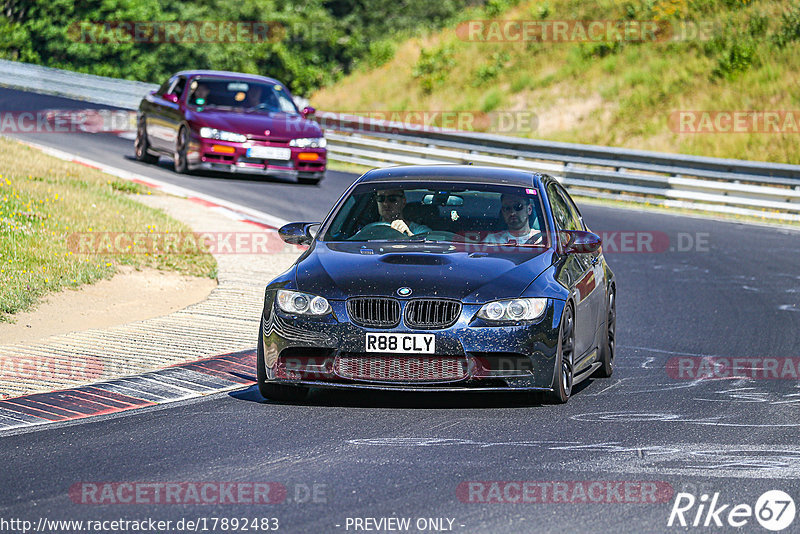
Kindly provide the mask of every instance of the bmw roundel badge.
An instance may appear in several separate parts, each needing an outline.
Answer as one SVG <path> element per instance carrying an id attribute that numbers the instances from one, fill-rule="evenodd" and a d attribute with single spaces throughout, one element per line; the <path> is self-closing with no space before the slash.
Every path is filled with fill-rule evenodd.
<path id="1" fill-rule="evenodd" d="M 397 294 L 400 296 L 404 297 L 409 296 L 412 292 L 411 288 L 407 287 L 402 287 L 397 290 Z"/>

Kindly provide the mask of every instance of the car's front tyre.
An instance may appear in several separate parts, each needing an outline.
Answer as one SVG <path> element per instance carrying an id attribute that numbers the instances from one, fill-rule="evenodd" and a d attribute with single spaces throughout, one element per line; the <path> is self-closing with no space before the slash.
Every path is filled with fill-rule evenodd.
<path id="1" fill-rule="evenodd" d="M 143 117 L 138 120 L 136 137 L 134 142 L 135 156 L 138 161 L 151 164 L 158 161 L 159 157 L 148 153 L 149 145 L 147 138 L 145 118 Z"/>
<path id="2" fill-rule="evenodd" d="M 309 392 L 309 388 L 301 386 L 286 385 L 267 382 L 266 373 L 266 367 L 264 359 L 263 340 L 263 336 L 260 330 L 257 348 L 257 382 L 260 394 L 267 399 L 276 401 L 293 402 L 299 402 L 305 400 Z"/>
<path id="3" fill-rule="evenodd" d="M 553 388 L 549 395 L 549 400 L 554 403 L 562 404 L 567 402 L 571 394 L 574 375 L 574 357 L 575 335 L 574 312 L 571 303 L 567 303 L 564 309 L 560 330 L 554 378 Z"/>

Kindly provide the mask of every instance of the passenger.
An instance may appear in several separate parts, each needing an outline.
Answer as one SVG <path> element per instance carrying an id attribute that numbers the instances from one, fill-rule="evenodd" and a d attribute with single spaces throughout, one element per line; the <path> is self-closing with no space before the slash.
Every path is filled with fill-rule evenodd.
<path id="1" fill-rule="evenodd" d="M 499 232 L 488 234 L 482 242 L 492 244 L 537 244 L 542 243 L 543 235 L 538 229 L 531 228 L 529 219 L 533 209 L 530 197 L 520 195 L 502 194 L 501 199 L 501 214 L 509 229 Z"/>
<path id="2" fill-rule="evenodd" d="M 391 227 L 399 232 L 406 234 L 410 236 L 431 231 L 427 226 L 410 221 L 404 221 L 402 213 L 406 203 L 405 193 L 400 189 L 377 190 L 376 198 L 379 215 L 382 222 L 390 223 Z"/>
<path id="3" fill-rule="evenodd" d="M 192 98 L 192 102 L 196 105 L 201 106 L 207 103 L 207 98 L 210 92 L 210 88 L 204 84 L 199 84 L 195 89 Z"/>
<path id="4" fill-rule="evenodd" d="M 256 107 L 262 104 L 262 89 L 260 85 L 251 85 L 248 91 L 245 103 L 246 107 Z"/>

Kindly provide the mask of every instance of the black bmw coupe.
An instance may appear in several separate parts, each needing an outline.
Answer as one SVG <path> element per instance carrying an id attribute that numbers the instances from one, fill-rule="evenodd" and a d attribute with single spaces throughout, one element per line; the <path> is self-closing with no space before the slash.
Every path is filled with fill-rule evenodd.
<path id="1" fill-rule="evenodd" d="M 418 391 L 511 390 L 546 392 L 553 402 L 566 403 L 577 383 L 590 376 L 609 377 L 613 370 L 615 347 L 615 279 L 603 256 L 600 238 L 589 231 L 575 203 L 553 176 L 508 169 L 454 165 L 397 167 L 368 171 L 349 187 L 322 223 L 291 223 L 278 230 L 286 243 L 310 245 L 291 268 L 267 285 L 257 351 L 257 381 L 263 397 L 277 400 L 301 401 L 312 387 Z"/>

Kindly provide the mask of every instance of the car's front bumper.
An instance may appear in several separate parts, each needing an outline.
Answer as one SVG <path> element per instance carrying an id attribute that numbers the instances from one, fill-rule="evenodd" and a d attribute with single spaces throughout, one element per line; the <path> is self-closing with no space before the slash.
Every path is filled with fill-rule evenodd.
<path id="1" fill-rule="evenodd" d="M 272 176 L 290 179 L 305 178 L 321 179 L 324 175 L 327 163 L 327 150 L 323 148 L 305 148 L 289 147 L 286 143 L 270 144 L 259 141 L 250 141 L 239 143 L 202 138 L 195 135 L 190 141 L 190 146 L 187 156 L 188 169 L 245 174 Z M 247 157 L 247 149 L 253 147 L 269 147 L 290 149 L 290 160 L 276 160 L 258 159 Z"/>
<path id="2" fill-rule="evenodd" d="M 271 382 L 328 388 L 364 388 L 397 391 L 468 391 L 550 390 L 554 381 L 559 328 L 564 302 L 551 299 L 543 318 L 535 323 L 506 326 L 489 326 L 474 317 L 481 305 L 464 305 L 459 320 L 450 328 L 423 331 L 407 328 L 402 324 L 392 329 L 376 329 L 361 327 L 350 322 L 344 301 L 330 301 L 334 313 L 323 319 L 314 319 L 298 316 L 289 316 L 275 309 L 273 301 L 268 297 L 262 317 L 261 341 L 267 381 Z M 455 379 L 425 376 L 420 378 L 385 380 L 346 377 L 337 372 L 337 359 L 344 357 L 383 358 L 388 361 L 408 355 L 365 353 L 366 336 L 368 332 L 431 334 L 436 335 L 435 354 L 408 356 L 413 361 L 438 358 L 462 361 L 467 373 Z"/>
<path id="3" fill-rule="evenodd" d="M 242 174 L 270 176 L 291 179 L 296 179 L 298 176 L 298 171 L 293 169 L 270 166 L 255 167 L 255 166 L 203 161 L 190 165 L 190 169 L 195 170 L 201 170 Z"/>

